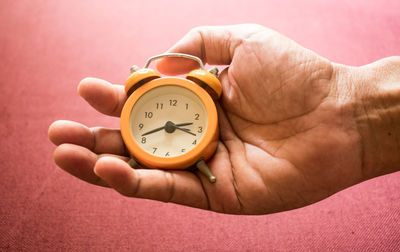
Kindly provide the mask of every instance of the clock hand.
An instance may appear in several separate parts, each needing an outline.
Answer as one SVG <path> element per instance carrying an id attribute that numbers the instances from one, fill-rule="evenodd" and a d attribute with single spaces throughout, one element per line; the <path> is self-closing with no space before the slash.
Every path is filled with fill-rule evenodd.
<path id="1" fill-rule="evenodd" d="M 165 128 L 165 124 L 164 126 L 151 130 L 141 135 L 144 136 L 163 130 Z"/>
<path id="2" fill-rule="evenodd" d="M 194 123 L 181 123 L 180 124 L 176 124 L 174 125 L 178 127 L 191 125 Z"/>
<path id="3" fill-rule="evenodd" d="M 170 133 L 171 133 L 177 128 L 180 126 L 186 126 L 194 124 L 192 123 L 185 123 L 175 124 L 170 121 L 167 121 L 167 122 L 164 126 L 160 127 L 157 128 L 149 131 L 141 135 L 144 136 L 145 136 L 162 130 L 168 128 L 167 132 Z M 171 130 L 172 129 L 174 130 Z M 172 132 L 169 132 L 170 131 Z"/>
<path id="4" fill-rule="evenodd" d="M 190 129 L 182 128 L 181 128 L 178 126 L 190 125 L 194 123 L 188 123 L 174 124 L 173 122 L 169 121 L 168 121 L 165 126 L 165 129 L 167 133 L 172 133 L 177 129 L 178 129 L 185 132 L 190 134 L 196 136 L 194 133 L 190 132 Z"/>
<path id="5" fill-rule="evenodd" d="M 195 136 L 197 135 L 193 133 L 189 130 L 191 129 L 182 128 L 178 127 L 175 127 L 175 128 L 187 133 L 191 134 L 191 135 Z"/>

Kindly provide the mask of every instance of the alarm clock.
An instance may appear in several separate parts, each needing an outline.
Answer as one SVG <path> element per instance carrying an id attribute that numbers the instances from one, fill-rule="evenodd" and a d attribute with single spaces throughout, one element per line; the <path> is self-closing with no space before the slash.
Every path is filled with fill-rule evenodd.
<path id="1" fill-rule="evenodd" d="M 125 91 L 128 97 L 122 110 L 120 121 L 121 132 L 122 138 L 132 158 L 128 163 L 133 167 L 139 163 L 142 167 L 157 169 L 185 169 L 196 166 L 208 179 L 212 184 L 217 180 L 205 163 L 214 153 L 217 147 L 219 134 L 217 109 L 215 103 L 220 97 L 222 90 L 221 84 L 217 77 L 218 72 L 217 67 L 207 71 L 199 58 L 191 55 L 178 53 L 168 53 L 154 56 L 148 59 L 142 69 L 134 65 L 131 69 L 131 74 L 125 83 Z M 152 61 L 163 57 L 181 57 L 196 60 L 199 64 L 199 68 L 189 72 L 185 78 L 167 76 L 163 77 L 156 71 L 148 67 Z"/>

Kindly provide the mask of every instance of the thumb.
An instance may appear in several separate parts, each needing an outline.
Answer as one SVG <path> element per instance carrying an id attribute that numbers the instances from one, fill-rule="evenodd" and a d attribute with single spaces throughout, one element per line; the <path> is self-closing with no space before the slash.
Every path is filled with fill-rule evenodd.
<path id="1" fill-rule="evenodd" d="M 194 28 L 172 47 L 167 51 L 169 52 L 190 54 L 198 57 L 205 63 L 213 65 L 228 65 L 231 63 L 234 53 L 236 47 L 241 43 L 243 34 L 246 30 L 245 25 L 238 25 L 234 26 L 205 26 Z M 165 74 L 174 75 L 182 74 L 199 67 L 197 62 L 182 58 L 164 58 L 156 62 L 156 66 L 159 71 Z"/>

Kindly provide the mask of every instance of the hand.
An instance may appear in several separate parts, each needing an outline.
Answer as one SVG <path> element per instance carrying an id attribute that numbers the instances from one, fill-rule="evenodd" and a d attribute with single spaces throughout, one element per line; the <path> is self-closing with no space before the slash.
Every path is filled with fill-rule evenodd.
<path id="1" fill-rule="evenodd" d="M 325 198 L 338 191 L 367 179 L 387 172 L 371 172 L 366 168 L 371 167 L 371 150 L 366 147 L 372 143 L 368 127 L 363 127 L 367 110 L 362 111 L 362 93 L 355 73 L 362 73 L 361 69 L 334 64 L 272 30 L 256 25 L 241 25 L 224 27 L 201 27 L 191 31 L 168 51 L 193 54 L 209 64 L 228 65 L 219 77 L 223 86 L 223 93 L 219 110 L 221 140 L 214 156 L 208 163 L 211 171 L 217 178 L 217 182 L 211 185 L 202 174 L 185 171 L 165 171 L 145 169 L 131 169 L 127 163 L 128 155 L 121 138 L 119 130 L 100 128 L 89 128 L 76 122 L 58 121 L 50 126 L 49 137 L 58 146 L 54 154 L 55 161 L 60 167 L 81 179 L 93 184 L 112 187 L 123 195 L 177 203 L 219 212 L 241 214 L 261 214 L 287 210 L 308 205 Z M 79 84 L 79 94 L 98 110 L 107 115 L 118 116 L 126 99 L 122 86 L 110 84 L 103 80 L 88 78 Z M 198 66 L 184 59 L 165 58 L 157 62 L 157 69 L 166 74 L 177 74 L 184 73 Z M 369 66 L 362 69 L 377 69 L 377 66 Z M 390 160 L 398 165 L 398 158 Z M 387 144 L 387 149 L 394 145 Z M 400 136 L 393 131 L 393 135 Z"/>

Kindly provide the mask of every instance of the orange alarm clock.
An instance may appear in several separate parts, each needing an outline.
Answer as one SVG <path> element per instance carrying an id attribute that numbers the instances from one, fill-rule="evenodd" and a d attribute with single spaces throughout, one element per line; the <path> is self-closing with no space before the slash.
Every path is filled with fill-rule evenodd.
<path id="1" fill-rule="evenodd" d="M 216 180 L 205 163 L 214 153 L 218 144 L 218 117 L 215 102 L 221 95 L 222 89 L 220 82 L 216 76 L 218 72 L 216 67 L 209 71 L 205 70 L 203 63 L 198 57 L 179 53 L 168 53 L 149 58 L 142 70 L 135 66 L 131 68 L 131 74 L 125 84 L 125 91 L 128 97 L 121 114 L 120 124 L 122 138 L 132 158 L 129 163 L 133 166 L 137 163 L 145 167 L 160 169 L 184 169 L 195 166 L 214 184 Z M 175 77 L 161 77 L 158 72 L 148 67 L 152 61 L 163 57 L 182 57 L 194 60 L 199 63 L 200 68 L 192 71 L 185 78 Z"/>

